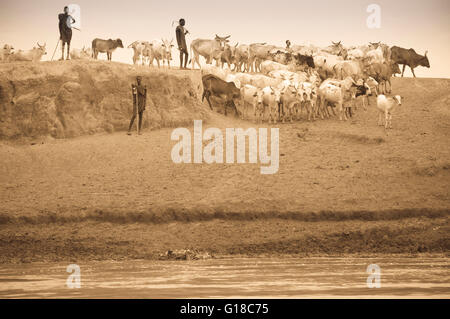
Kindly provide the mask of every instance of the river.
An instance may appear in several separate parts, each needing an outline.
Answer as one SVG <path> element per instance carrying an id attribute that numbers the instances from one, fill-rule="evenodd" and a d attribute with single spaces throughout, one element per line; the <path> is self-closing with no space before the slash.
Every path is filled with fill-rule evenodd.
<path id="1" fill-rule="evenodd" d="M 7 298 L 326 298 L 357 297 L 368 298 L 450 298 L 450 258 L 425 258 L 384 257 L 380 258 L 225 258 L 195 261 L 116 261 L 79 263 L 81 288 L 67 288 L 66 281 L 69 275 L 67 268 L 68 264 L 56 263 L 36 263 L 0 266 L 0 298 Z M 380 288 L 368 288 L 366 268 L 370 263 L 380 266 Z"/>

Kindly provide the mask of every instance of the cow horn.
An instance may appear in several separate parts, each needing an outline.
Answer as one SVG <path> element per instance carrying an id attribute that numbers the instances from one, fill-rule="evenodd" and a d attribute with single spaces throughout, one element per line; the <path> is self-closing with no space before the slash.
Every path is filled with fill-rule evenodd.
<path id="1" fill-rule="evenodd" d="M 231 35 L 227 35 L 229 36 L 223 37 L 226 39 L 230 38 Z"/>
<path id="2" fill-rule="evenodd" d="M 38 47 L 40 47 L 42 46 L 38 43 L 40 42 L 37 42 Z"/>
<path id="3" fill-rule="evenodd" d="M 426 50 L 424 55 L 426 58 L 428 51 L 428 50 Z"/>
<path id="4" fill-rule="evenodd" d="M 239 42 L 237 42 L 235 46 L 236 49 L 239 44 Z"/>

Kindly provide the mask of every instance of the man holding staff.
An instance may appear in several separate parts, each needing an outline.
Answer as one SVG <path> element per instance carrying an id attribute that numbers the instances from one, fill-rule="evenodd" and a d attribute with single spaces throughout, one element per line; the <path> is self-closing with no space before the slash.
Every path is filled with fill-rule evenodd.
<path id="1" fill-rule="evenodd" d="M 139 118 L 137 126 L 137 131 L 139 135 L 141 135 L 142 119 L 146 104 L 147 88 L 141 84 L 142 80 L 142 76 L 137 76 L 136 79 L 137 84 L 132 84 L 133 106 L 133 114 L 130 122 L 129 127 L 127 134 L 131 136 L 131 129 L 135 119 L 138 115 Z"/>
<path id="2" fill-rule="evenodd" d="M 69 60 L 70 48 L 70 44 L 72 37 L 72 27 L 71 25 L 76 22 L 74 18 L 69 14 L 69 10 L 68 6 L 64 6 L 64 13 L 62 13 L 58 15 L 59 23 L 60 39 L 62 48 L 62 56 L 60 60 L 64 60 L 64 49 L 66 42 L 67 44 L 67 55 L 66 60 Z"/>

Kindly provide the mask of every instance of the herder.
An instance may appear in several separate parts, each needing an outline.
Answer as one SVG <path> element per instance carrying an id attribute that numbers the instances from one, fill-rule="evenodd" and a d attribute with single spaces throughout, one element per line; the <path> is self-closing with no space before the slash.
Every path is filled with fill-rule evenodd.
<path id="1" fill-rule="evenodd" d="M 139 117 L 138 124 L 138 134 L 141 135 L 142 119 L 146 104 L 147 90 L 146 86 L 141 84 L 142 80 L 142 76 L 137 76 L 136 79 L 137 84 L 132 84 L 133 106 L 133 114 L 130 122 L 128 131 L 127 135 L 131 135 L 131 129 L 138 112 Z"/>
<path id="2" fill-rule="evenodd" d="M 72 37 L 72 32 L 71 25 L 76 22 L 75 21 L 71 15 L 69 15 L 69 9 L 66 5 L 64 8 L 64 13 L 62 13 L 58 15 L 59 21 L 59 25 L 60 37 L 62 48 L 62 56 L 60 60 L 64 60 L 64 49 L 66 42 L 67 44 L 67 53 L 66 60 L 69 60 L 70 48 L 70 44 Z"/>
<path id="3" fill-rule="evenodd" d="M 176 29 L 176 35 L 178 46 L 180 53 L 180 69 L 185 69 L 187 68 L 188 56 L 187 44 L 186 43 L 185 35 L 189 33 L 184 27 L 185 25 L 185 20 L 180 18 L 179 23 L 179 24 Z M 183 65 L 183 55 L 184 57 L 184 68 Z"/>

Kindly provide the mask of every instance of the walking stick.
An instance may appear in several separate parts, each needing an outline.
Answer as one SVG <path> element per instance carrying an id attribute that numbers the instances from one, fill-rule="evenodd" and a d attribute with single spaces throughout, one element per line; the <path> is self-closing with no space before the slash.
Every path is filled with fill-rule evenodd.
<path id="1" fill-rule="evenodd" d="M 61 40 L 59 38 L 58 41 L 52 56 L 51 61 L 53 61 L 54 56 L 58 47 Z"/>
<path id="2" fill-rule="evenodd" d="M 138 117 L 137 92 L 137 88 L 135 84 L 132 84 L 132 88 L 133 102 L 133 107 L 136 109 L 135 113 L 135 117 L 137 132 L 139 132 L 138 121 L 139 121 Z"/>

